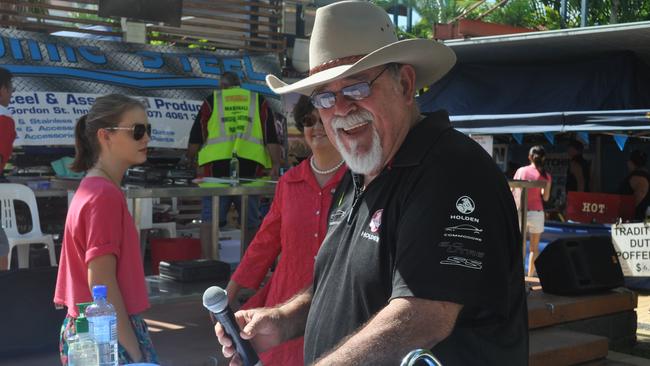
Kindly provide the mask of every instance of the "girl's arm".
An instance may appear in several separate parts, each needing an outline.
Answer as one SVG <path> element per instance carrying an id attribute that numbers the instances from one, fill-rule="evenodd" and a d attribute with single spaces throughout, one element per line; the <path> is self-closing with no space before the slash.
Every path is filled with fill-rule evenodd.
<path id="1" fill-rule="evenodd" d="M 113 254 L 99 256 L 91 260 L 88 265 L 88 280 L 90 289 L 96 285 L 103 285 L 107 286 L 107 301 L 111 303 L 114 307 L 117 315 L 117 321 L 118 341 L 127 351 L 132 360 L 137 362 L 142 360 L 142 354 L 140 350 L 138 341 L 130 322 L 129 316 L 126 310 L 119 286 L 117 282 L 116 269 L 116 265 L 117 259 Z"/>
<path id="2" fill-rule="evenodd" d="M 542 190 L 542 199 L 543 197 L 544 202 L 546 202 L 550 199 L 551 187 L 552 182 L 550 178 L 546 181 L 546 184 L 544 188 Z"/>

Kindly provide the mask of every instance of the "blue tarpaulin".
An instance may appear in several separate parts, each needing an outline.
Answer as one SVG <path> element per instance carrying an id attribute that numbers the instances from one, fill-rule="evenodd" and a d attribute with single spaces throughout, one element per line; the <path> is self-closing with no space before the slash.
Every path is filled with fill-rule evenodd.
<path id="1" fill-rule="evenodd" d="M 423 112 L 446 109 L 450 115 L 454 126 L 467 133 L 526 133 L 549 132 L 635 130 L 650 128 L 650 69 L 630 51 L 612 54 L 605 54 L 579 59 L 549 61 L 521 64 L 491 63 L 460 63 L 444 78 L 417 99 Z"/>

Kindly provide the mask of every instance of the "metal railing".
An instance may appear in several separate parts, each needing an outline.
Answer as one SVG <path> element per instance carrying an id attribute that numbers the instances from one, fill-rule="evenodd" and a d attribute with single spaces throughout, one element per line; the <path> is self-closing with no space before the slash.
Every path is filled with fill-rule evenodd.
<path id="1" fill-rule="evenodd" d="M 224 0 L 216 1 L 194 0 L 183 0 L 181 27 L 175 27 L 157 23 L 146 22 L 147 43 L 158 42 L 210 50 L 217 49 L 226 49 L 244 52 L 284 53 L 286 47 L 286 43 L 280 32 L 282 12 L 282 0 Z M 64 31 L 111 37 L 122 37 L 123 33 L 121 18 L 102 18 L 98 16 L 99 0 L 0 0 L 0 26 L 29 31 L 52 33 Z"/>

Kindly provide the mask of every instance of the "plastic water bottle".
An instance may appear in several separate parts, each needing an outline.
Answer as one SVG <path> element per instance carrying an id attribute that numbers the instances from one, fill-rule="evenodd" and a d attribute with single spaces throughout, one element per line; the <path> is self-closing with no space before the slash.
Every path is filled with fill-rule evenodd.
<path id="1" fill-rule="evenodd" d="M 92 293 L 94 301 L 92 305 L 88 306 L 85 313 L 90 326 L 90 332 L 97 345 L 99 360 L 98 366 L 118 366 L 118 350 L 117 319 L 115 309 L 106 299 L 107 295 L 107 288 L 103 285 L 97 285 L 92 288 Z"/>
<path id="2" fill-rule="evenodd" d="M 80 310 L 80 316 L 75 321 L 76 334 L 72 337 L 68 339 L 68 366 L 93 366 L 98 365 L 98 351 L 96 342 L 89 332 L 89 325 L 87 320 L 84 316 L 84 311 L 86 306 L 91 305 L 88 303 L 77 304 Z"/>
<path id="3" fill-rule="evenodd" d="M 235 183 L 235 184 L 239 183 L 239 161 L 236 153 L 234 152 L 233 152 L 229 167 L 230 177 L 231 183 Z"/>

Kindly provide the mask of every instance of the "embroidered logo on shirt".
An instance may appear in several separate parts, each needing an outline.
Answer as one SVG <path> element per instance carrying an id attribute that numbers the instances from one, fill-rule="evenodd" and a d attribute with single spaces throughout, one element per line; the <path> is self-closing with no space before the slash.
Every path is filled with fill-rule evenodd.
<path id="1" fill-rule="evenodd" d="M 378 209 L 373 215 L 369 224 L 370 229 L 372 233 L 374 233 L 378 232 L 381 224 L 383 209 Z"/>
<path id="2" fill-rule="evenodd" d="M 450 254 L 460 255 L 472 257 L 480 259 L 484 257 L 486 253 L 473 249 L 469 249 L 465 247 L 465 244 L 458 242 L 450 242 L 447 241 L 438 243 L 438 247 L 445 248 L 446 252 Z"/>
<path id="3" fill-rule="evenodd" d="M 339 224 L 346 213 L 344 210 L 336 210 L 330 215 L 329 222 L 329 226 L 335 225 Z"/>
<path id="4" fill-rule="evenodd" d="M 361 237 L 375 242 L 378 243 L 379 243 L 379 236 L 377 235 L 372 234 L 365 231 L 362 231 L 361 233 Z"/>
<path id="5" fill-rule="evenodd" d="M 450 256 L 445 260 L 441 261 L 440 264 L 447 265 L 452 265 L 459 266 L 471 269 L 480 270 L 482 269 L 482 262 L 480 261 L 467 259 L 467 258 L 455 256 Z"/>
<path id="6" fill-rule="evenodd" d="M 472 213 L 475 209 L 475 205 L 473 200 L 468 196 L 461 196 L 456 202 L 456 207 L 459 212 L 463 214 L 468 214 Z"/>
<path id="7" fill-rule="evenodd" d="M 469 232 L 475 234 L 480 234 L 483 230 L 469 224 L 462 224 L 460 225 L 452 226 L 445 228 L 445 231 L 464 231 Z"/>

